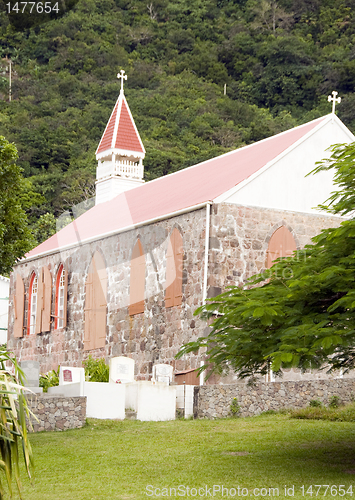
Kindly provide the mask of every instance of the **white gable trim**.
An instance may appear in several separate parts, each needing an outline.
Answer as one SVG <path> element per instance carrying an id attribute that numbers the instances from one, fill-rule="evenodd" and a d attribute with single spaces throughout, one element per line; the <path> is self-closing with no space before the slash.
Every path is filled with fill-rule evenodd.
<path id="1" fill-rule="evenodd" d="M 329 114 L 315 127 L 290 146 L 284 151 L 247 178 L 213 200 L 214 203 L 220 203 L 228 200 L 233 195 L 243 188 L 281 159 L 287 155 L 310 137 L 330 122 L 335 122 L 348 136 L 351 142 L 355 141 L 355 136 L 351 132 L 341 121 L 335 114 Z M 289 131 L 287 131 L 282 133 L 283 134 Z"/>
<path id="2" fill-rule="evenodd" d="M 115 103 L 115 104 L 108 120 L 104 131 L 99 142 L 99 144 L 95 153 L 95 155 L 97 155 L 103 138 L 105 136 L 106 132 L 107 129 L 113 114 L 114 114 L 116 107 L 116 105 L 118 105 L 120 97 L 121 96 L 119 96 Z M 104 151 L 105 154 L 106 156 L 106 151 Z M 102 154 L 101 152 L 100 155 Z M 98 159 L 97 157 L 96 159 Z"/>
<path id="3" fill-rule="evenodd" d="M 124 95 L 123 94 L 123 98 L 130 117 L 132 123 L 137 136 L 143 152 L 145 154 L 146 152 L 142 141 L 134 120 L 132 115 L 128 104 L 126 99 Z"/>
<path id="4" fill-rule="evenodd" d="M 115 118 L 114 128 L 111 143 L 111 149 L 114 148 L 116 140 L 118 127 L 122 108 L 123 97 L 123 93 L 120 93 L 118 100 L 118 106 Z"/>

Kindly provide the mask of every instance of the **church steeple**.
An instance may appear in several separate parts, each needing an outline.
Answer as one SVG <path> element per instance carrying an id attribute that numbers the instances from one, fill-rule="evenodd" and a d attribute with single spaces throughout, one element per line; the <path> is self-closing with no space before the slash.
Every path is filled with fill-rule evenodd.
<path id="1" fill-rule="evenodd" d="M 96 152 L 96 158 L 98 162 L 96 178 L 96 204 L 112 199 L 120 193 L 136 187 L 144 182 L 143 179 L 144 172 L 143 161 L 145 154 L 145 150 L 134 121 L 124 94 L 123 87 L 123 80 L 127 78 L 123 70 L 117 76 L 121 81 L 121 91 L 101 139 Z"/>

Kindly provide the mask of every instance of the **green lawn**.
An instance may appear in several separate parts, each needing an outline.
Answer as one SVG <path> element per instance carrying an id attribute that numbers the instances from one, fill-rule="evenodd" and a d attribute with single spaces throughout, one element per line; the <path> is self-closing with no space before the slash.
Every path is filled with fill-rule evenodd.
<path id="1" fill-rule="evenodd" d="M 156 498 L 243 498 L 242 489 L 245 497 L 251 497 L 270 498 L 277 495 L 264 495 L 267 490 L 254 491 L 254 488 L 279 488 L 279 498 L 285 498 L 285 484 L 289 488 L 295 484 L 295 495 L 291 498 L 316 498 L 315 487 L 312 495 L 305 493 L 310 485 L 325 484 L 338 486 L 324 496 L 324 487 L 318 492 L 318 498 L 341 498 L 343 493 L 339 486 L 344 484 L 346 490 L 353 484 L 353 496 L 349 493 L 342 497 L 355 499 L 355 424 L 350 422 L 338 422 L 292 419 L 286 415 L 271 415 L 244 419 L 231 419 L 212 421 L 181 421 L 153 423 L 133 421 L 104 421 L 90 420 L 85 428 L 63 432 L 52 432 L 35 434 L 30 437 L 35 456 L 36 474 L 34 486 L 24 479 L 24 500 L 116 500 Z M 159 489 L 156 493 L 168 493 L 161 488 L 182 488 L 169 496 L 154 496 L 149 485 Z M 236 487 L 235 497 L 213 493 L 213 485 L 224 485 L 232 496 Z M 185 488 L 203 488 L 198 496 L 196 489 L 189 491 Z M 305 486 L 304 496 L 299 488 Z"/>

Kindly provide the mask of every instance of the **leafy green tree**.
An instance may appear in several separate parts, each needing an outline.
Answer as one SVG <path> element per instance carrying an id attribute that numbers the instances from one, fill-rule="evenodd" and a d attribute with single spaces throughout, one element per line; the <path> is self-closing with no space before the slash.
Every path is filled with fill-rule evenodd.
<path id="1" fill-rule="evenodd" d="M 21 204 L 22 191 L 24 188 L 24 182 L 21 173 L 21 168 L 15 163 L 17 159 L 17 151 L 15 146 L 11 144 L 2 136 L 0 136 L 0 274 L 5 274 L 10 272 L 14 264 L 21 258 L 33 247 L 34 241 L 29 229 L 25 212 Z"/>
<path id="2" fill-rule="evenodd" d="M 333 194 L 322 208 L 334 214 L 352 216 L 337 227 L 324 230 L 312 239 L 312 243 L 290 257 L 278 259 L 271 268 L 250 278 L 243 287 L 230 287 L 222 294 L 210 300 L 195 312 L 212 323 L 209 335 L 183 346 L 177 357 L 206 347 L 208 363 L 203 367 L 219 371 L 231 367 L 243 377 L 266 373 L 270 366 L 276 372 L 286 368 L 297 367 L 303 370 L 327 366 L 331 370 L 340 368 L 347 370 L 355 367 L 355 220 L 354 216 L 355 200 L 355 143 L 348 145 L 336 145 L 330 159 L 319 163 L 314 172 L 336 168 L 335 181 L 340 189 Z"/>
<path id="3" fill-rule="evenodd" d="M 39 217 L 39 218 L 32 227 L 32 233 L 38 245 L 39 244 L 46 240 L 56 232 L 56 219 L 52 213 L 47 212 Z"/>

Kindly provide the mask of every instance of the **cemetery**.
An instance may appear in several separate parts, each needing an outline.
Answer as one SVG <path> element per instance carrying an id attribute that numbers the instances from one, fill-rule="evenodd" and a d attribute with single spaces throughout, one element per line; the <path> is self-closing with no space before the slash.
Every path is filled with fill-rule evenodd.
<path id="1" fill-rule="evenodd" d="M 85 370 L 81 367 L 69 367 L 61 366 L 59 373 L 59 386 L 48 387 L 48 393 L 43 393 L 43 389 L 39 385 L 39 363 L 35 361 L 22 361 L 21 366 L 27 381 L 26 387 L 31 391 L 30 402 L 31 409 L 40 419 L 40 423 L 35 423 L 35 430 L 61 430 L 83 426 L 86 418 L 123 420 L 126 416 L 126 412 L 133 413 L 137 420 L 146 421 L 159 421 L 174 420 L 176 415 L 176 409 L 179 404 L 185 409 L 185 416 L 192 415 L 192 399 L 193 395 L 192 386 L 179 386 L 171 385 L 173 380 L 173 366 L 160 364 L 154 366 L 152 381 L 135 381 L 134 376 L 134 360 L 123 356 L 111 358 L 109 369 L 109 382 L 92 382 L 85 380 Z M 189 398 L 189 415 L 185 402 Z M 179 396 L 177 399 L 177 387 Z"/>

